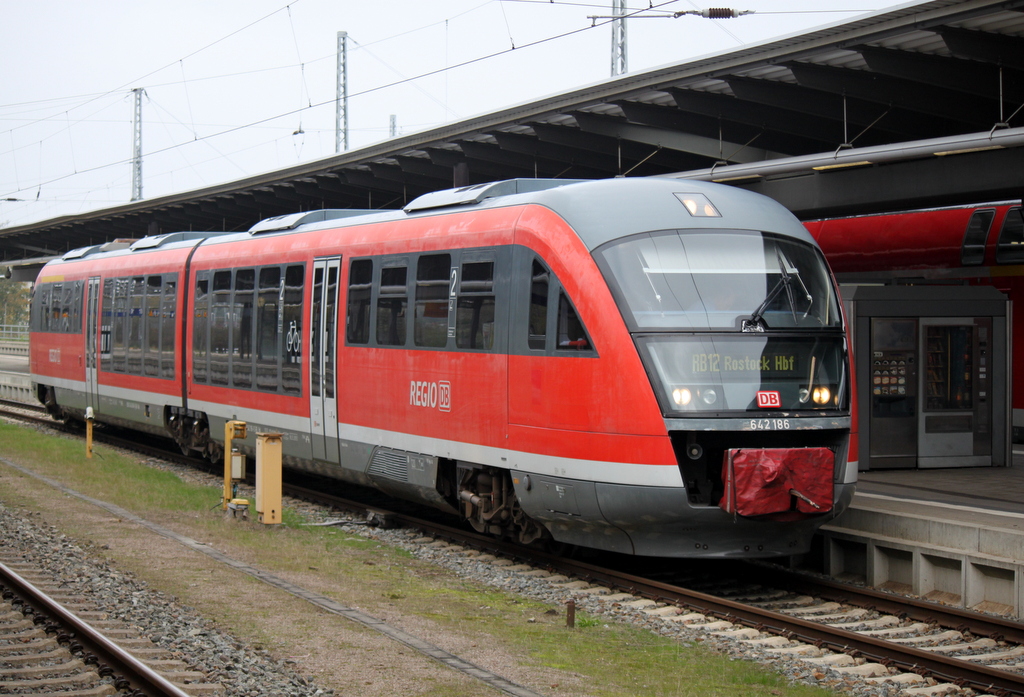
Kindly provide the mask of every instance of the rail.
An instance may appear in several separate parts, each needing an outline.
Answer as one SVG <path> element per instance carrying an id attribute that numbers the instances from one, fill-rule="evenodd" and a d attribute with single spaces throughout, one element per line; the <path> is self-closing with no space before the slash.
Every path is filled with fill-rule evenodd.
<path id="1" fill-rule="evenodd" d="M 109 666 L 133 688 L 137 689 L 142 694 L 154 697 L 189 697 L 186 693 L 72 613 L 23 578 L 4 564 L 0 563 L 0 584 L 8 589 L 38 611 L 43 616 L 51 619 L 71 633 L 79 644 Z"/>

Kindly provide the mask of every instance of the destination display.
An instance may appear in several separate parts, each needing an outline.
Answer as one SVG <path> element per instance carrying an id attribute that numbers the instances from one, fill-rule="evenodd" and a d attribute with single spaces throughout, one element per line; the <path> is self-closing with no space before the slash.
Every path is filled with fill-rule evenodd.
<path id="1" fill-rule="evenodd" d="M 821 410 L 839 408 L 847 403 L 846 377 L 843 370 L 844 339 L 841 335 L 805 337 L 736 334 L 704 336 L 668 335 L 647 335 L 636 338 L 649 371 L 662 387 L 660 397 L 665 412 L 686 414 L 696 412 Z"/>

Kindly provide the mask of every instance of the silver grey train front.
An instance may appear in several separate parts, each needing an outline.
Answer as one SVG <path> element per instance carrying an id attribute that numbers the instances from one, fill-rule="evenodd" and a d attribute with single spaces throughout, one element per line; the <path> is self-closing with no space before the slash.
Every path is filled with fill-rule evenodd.
<path id="1" fill-rule="evenodd" d="M 672 495 L 653 507 L 648 492 L 631 501 L 622 496 L 622 510 L 603 512 L 629 533 L 638 554 L 677 556 L 782 556 L 807 552 L 816 528 L 845 510 L 852 498 L 857 472 L 855 440 L 851 439 L 852 387 L 848 338 L 837 287 L 818 245 L 792 214 L 772 199 L 736 188 L 699 182 L 664 179 L 662 186 L 637 186 L 633 194 L 649 202 L 631 209 L 645 211 L 640 216 L 615 213 L 596 189 L 591 207 L 577 200 L 572 210 L 560 209 L 590 248 L 611 289 L 658 398 L 683 479 L 685 502 Z"/>

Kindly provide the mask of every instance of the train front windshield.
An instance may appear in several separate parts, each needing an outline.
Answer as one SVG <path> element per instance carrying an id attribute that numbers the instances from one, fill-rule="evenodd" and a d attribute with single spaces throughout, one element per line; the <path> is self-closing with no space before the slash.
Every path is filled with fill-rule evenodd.
<path id="1" fill-rule="evenodd" d="M 833 286 L 821 253 L 809 244 L 764 232 L 717 231 L 666 231 L 632 236 L 599 249 L 597 258 L 611 284 L 649 373 L 654 379 L 664 413 L 681 415 L 724 411 L 825 410 L 847 407 L 842 320 Z"/>

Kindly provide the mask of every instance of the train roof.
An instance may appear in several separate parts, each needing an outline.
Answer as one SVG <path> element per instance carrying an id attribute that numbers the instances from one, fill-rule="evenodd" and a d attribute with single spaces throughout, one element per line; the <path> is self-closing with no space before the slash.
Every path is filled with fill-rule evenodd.
<path id="1" fill-rule="evenodd" d="M 654 177 L 591 180 L 513 179 L 435 192 L 417 198 L 398 211 L 384 212 L 340 210 L 317 211 L 263 220 L 250 230 L 250 234 L 318 229 L 387 221 L 466 210 L 534 204 L 546 206 L 565 219 L 591 251 L 614 239 L 643 232 L 685 228 L 758 230 L 790 236 L 814 244 L 813 238 L 792 214 L 780 204 L 765 196 L 722 184 Z M 713 206 L 714 215 L 688 212 L 686 195 L 696 195 Z"/>
<path id="2" fill-rule="evenodd" d="M 815 244 L 813 238 L 792 214 L 780 204 L 765 196 L 722 184 L 657 177 L 637 177 L 594 180 L 513 179 L 430 193 L 415 199 L 399 211 L 328 209 L 278 216 L 260 221 L 246 232 L 179 232 L 149 237 L 119 245 L 99 245 L 72 250 L 62 257 L 61 262 L 96 256 L 128 255 L 151 250 L 190 247 L 212 238 L 226 242 L 267 234 L 283 234 L 371 223 L 394 221 L 466 210 L 533 204 L 546 206 L 567 221 L 591 251 L 612 240 L 644 232 L 671 229 L 717 229 L 766 231 L 797 238 Z"/>

